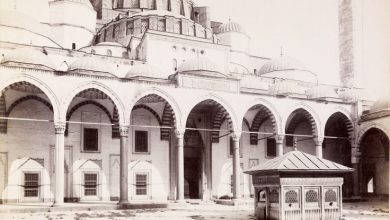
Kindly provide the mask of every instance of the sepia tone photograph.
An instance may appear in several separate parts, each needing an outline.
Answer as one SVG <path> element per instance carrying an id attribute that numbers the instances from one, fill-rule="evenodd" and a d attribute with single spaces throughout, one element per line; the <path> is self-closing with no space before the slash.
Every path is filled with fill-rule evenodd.
<path id="1" fill-rule="evenodd" d="M 390 0 L 64 0 L 0 0 L 0 220 L 223 220 L 389 220 L 390 63 Z"/>

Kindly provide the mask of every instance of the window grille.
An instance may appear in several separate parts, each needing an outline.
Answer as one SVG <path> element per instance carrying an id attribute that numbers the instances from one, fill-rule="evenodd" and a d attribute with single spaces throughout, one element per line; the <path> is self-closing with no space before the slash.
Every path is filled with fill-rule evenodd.
<path id="1" fill-rule="evenodd" d="M 297 192 L 293 190 L 290 190 L 286 192 L 285 197 L 285 203 L 298 203 L 298 194 Z"/>
<path id="2" fill-rule="evenodd" d="M 141 22 L 141 33 L 145 33 L 145 32 L 148 28 L 149 23 L 148 19 L 143 19 Z"/>
<path id="3" fill-rule="evenodd" d="M 136 195 L 147 195 L 147 184 L 148 186 L 147 174 L 136 174 Z"/>
<path id="4" fill-rule="evenodd" d="M 318 201 L 318 193 L 314 190 L 310 190 L 306 192 L 306 202 L 313 203 L 317 203 Z"/>
<path id="5" fill-rule="evenodd" d="M 38 197 L 39 187 L 39 174 L 37 173 L 25 173 L 24 176 L 24 197 Z"/>
<path id="6" fill-rule="evenodd" d="M 97 196 L 97 174 L 84 174 L 84 195 L 87 196 Z"/>
<path id="7" fill-rule="evenodd" d="M 86 151 L 97 151 L 99 150 L 98 145 L 98 129 L 92 128 L 84 128 L 84 137 L 83 150 Z"/>
<path id="8" fill-rule="evenodd" d="M 135 152 L 140 153 L 147 153 L 148 151 L 148 133 L 149 132 L 145 131 L 136 130 L 135 133 Z"/>
<path id="9" fill-rule="evenodd" d="M 173 32 L 179 34 L 181 33 L 181 28 L 180 21 L 175 21 L 173 27 Z"/>
<path id="10" fill-rule="evenodd" d="M 337 202 L 337 194 L 334 190 L 330 189 L 326 191 L 325 194 L 325 202 Z"/>

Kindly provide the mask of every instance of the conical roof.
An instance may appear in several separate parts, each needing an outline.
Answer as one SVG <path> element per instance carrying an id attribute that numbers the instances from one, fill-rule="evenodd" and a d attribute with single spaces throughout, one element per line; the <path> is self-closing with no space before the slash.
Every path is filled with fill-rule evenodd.
<path id="1" fill-rule="evenodd" d="M 353 169 L 337 163 L 321 158 L 319 158 L 313 155 L 305 153 L 300 151 L 294 150 L 276 158 L 272 159 L 256 166 L 244 172 L 249 174 L 265 172 L 273 171 L 282 172 L 317 172 L 327 172 L 340 173 L 349 172 L 353 171 Z"/>

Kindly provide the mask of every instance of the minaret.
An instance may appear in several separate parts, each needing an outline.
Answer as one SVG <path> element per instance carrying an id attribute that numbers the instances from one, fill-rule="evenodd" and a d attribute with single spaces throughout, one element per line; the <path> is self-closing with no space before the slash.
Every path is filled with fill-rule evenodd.
<path id="1" fill-rule="evenodd" d="M 362 26 L 361 17 L 361 0 L 339 0 L 339 69 L 340 79 L 342 86 L 350 88 L 358 86 L 361 75 L 362 56 L 361 51 L 361 45 L 362 32 L 361 24 Z"/>

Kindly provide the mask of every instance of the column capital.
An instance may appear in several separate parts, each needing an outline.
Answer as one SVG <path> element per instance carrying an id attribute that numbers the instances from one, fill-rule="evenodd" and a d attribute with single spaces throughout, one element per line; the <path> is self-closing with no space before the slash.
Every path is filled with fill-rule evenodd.
<path id="1" fill-rule="evenodd" d="M 352 164 L 356 164 L 360 162 L 361 152 L 360 152 L 358 147 L 352 147 L 351 152 L 351 162 Z"/>
<path id="2" fill-rule="evenodd" d="M 280 144 L 284 144 L 283 143 L 285 136 L 281 134 L 279 134 L 275 135 L 275 137 L 276 143 Z"/>
<path id="3" fill-rule="evenodd" d="M 321 137 L 319 136 L 315 138 L 315 144 L 318 145 L 322 145 L 323 141 L 324 141 L 324 137 Z"/>
<path id="4" fill-rule="evenodd" d="M 119 128 L 119 132 L 121 137 L 127 137 L 129 132 L 129 125 L 120 125 Z"/>
<path id="5" fill-rule="evenodd" d="M 173 131 L 175 132 L 175 136 L 180 139 L 184 138 L 185 130 L 186 129 L 179 129 L 177 128 Z"/>
<path id="6" fill-rule="evenodd" d="M 241 133 L 242 135 L 241 131 L 235 131 L 233 132 L 231 138 L 232 136 L 233 141 L 239 141 L 241 137 Z"/>
<path id="7" fill-rule="evenodd" d="M 56 135 L 57 134 L 64 134 L 65 132 L 66 126 L 66 122 L 54 122 L 54 127 Z"/>

